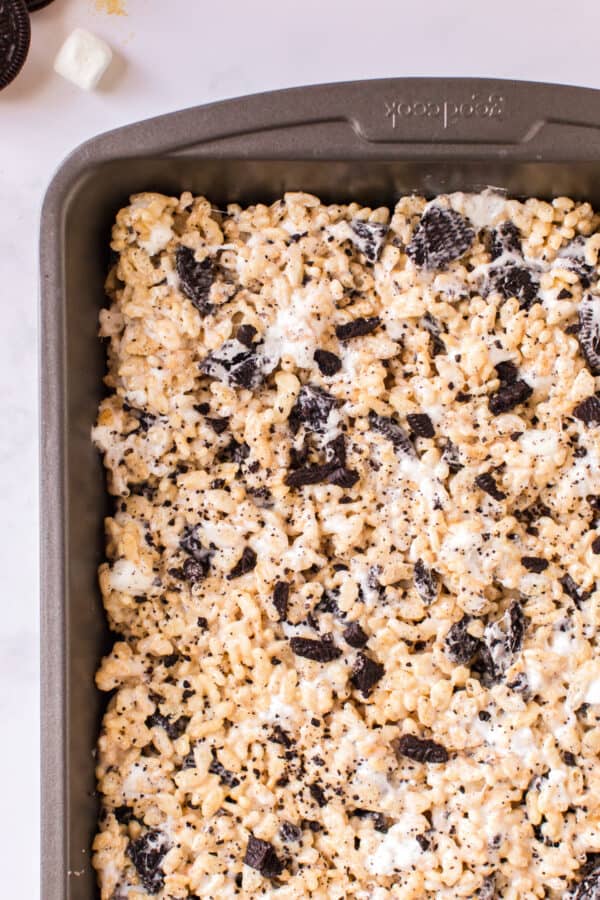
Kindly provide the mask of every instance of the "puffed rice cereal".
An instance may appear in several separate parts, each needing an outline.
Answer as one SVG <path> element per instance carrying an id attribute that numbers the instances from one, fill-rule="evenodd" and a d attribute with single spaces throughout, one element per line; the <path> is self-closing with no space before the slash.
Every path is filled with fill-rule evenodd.
<path id="1" fill-rule="evenodd" d="M 98 688 L 111 693 L 99 740 L 97 778 L 103 807 L 93 851 L 102 900 L 267 898 L 280 899 L 484 898 L 590 900 L 600 895 L 600 591 L 600 220 L 588 203 L 511 199 L 492 192 L 402 198 L 390 209 L 325 204 L 307 193 L 289 193 L 273 204 L 217 210 L 204 197 L 139 194 L 117 215 L 111 246 L 116 260 L 107 278 L 108 306 L 100 314 L 100 334 L 107 342 L 108 376 L 93 438 L 103 455 L 115 511 L 106 521 L 106 559 L 98 574 L 108 621 L 118 638 L 97 674 Z"/>

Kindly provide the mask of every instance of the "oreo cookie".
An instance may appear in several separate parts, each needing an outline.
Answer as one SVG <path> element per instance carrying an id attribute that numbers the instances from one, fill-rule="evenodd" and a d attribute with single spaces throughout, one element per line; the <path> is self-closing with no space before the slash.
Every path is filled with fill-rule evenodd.
<path id="1" fill-rule="evenodd" d="M 52 0 L 26 0 L 26 5 L 29 12 L 33 12 L 43 8 L 49 5 L 54 1 Z"/>
<path id="2" fill-rule="evenodd" d="M 29 13 L 24 0 L 0 0 L 0 90 L 9 85 L 19 73 L 25 62 L 29 48 L 31 35 Z"/>

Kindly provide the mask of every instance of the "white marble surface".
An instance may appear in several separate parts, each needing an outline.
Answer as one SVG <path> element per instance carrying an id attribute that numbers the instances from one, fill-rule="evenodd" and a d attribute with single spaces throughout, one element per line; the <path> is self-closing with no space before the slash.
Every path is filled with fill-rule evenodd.
<path id="1" fill-rule="evenodd" d="M 123 0 L 128 15 L 113 16 L 96 8 L 100 0 L 58 0 L 33 16 L 31 55 L 20 78 L 0 95 L 0 298 L 3 314 L 0 361 L 0 503 L 4 533 L 0 551 L 4 608 L 0 623 L 0 769 L 2 776 L 0 851 L 2 896 L 30 900 L 38 896 L 38 750 L 37 431 L 37 222 L 42 195 L 53 170 L 68 151 L 93 134 L 131 121 L 194 104 L 250 92 L 306 83 L 396 75 L 490 75 L 600 86 L 600 6 L 590 0 L 508 0 L 493 4 L 463 0 L 430 0 L 421 4 L 394 0 L 302 0 L 302 4 L 271 0 L 218 3 L 190 0 Z M 95 31 L 112 46 L 116 58 L 101 89 L 89 96 L 52 73 L 52 59 L 65 36 L 76 25 Z"/>

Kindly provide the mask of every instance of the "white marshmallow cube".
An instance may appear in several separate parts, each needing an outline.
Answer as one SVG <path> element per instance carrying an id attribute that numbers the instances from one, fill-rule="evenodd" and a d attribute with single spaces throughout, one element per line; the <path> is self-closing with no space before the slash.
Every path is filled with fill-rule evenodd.
<path id="1" fill-rule="evenodd" d="M 76 28 L 68 37 L 60 48 L 54 63 L 54 70 L 63 77 L 85 90 L 91 90 L 95 88 L 110 64 L 112 59 L 112 52 L 108 44 L 93 34 L 81 28 Z"/>

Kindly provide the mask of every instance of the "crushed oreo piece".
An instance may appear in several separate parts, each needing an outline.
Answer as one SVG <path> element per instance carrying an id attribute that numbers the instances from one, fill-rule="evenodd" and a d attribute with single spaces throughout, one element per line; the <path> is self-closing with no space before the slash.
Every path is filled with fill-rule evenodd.
<path id="1" fill-rule="evenodd" d="M 331 640 L 321 639 L 317 640 L 300 637 L 292 637 L 290 640 L 290 645 L 292 652 L 296 655 L 304 658 L 322 663 L 329 662 L 339 658 L 342 654 L 341 650 L 335 646 Z"/>
<path id="2" fill-rule="evenodd" d="M 213 552 L 203 546 L 199 537 L 199 526 L 186 526 L 180 539 L 179 546 L 195 560 L 205 568 L 205 574 L 208 574 L 209 567 Z"/>
<path id="3" fill-rule="evenodd" d="M 243 862 L 250 867 L 260 872 L 261 875 L 268 878 L 274 878 L 280 875 L 283 870 L 283 865 L 278 857 L 272 844 L 268 842 L 250 835 L 249 838 Z"/>
<path id="4" fill-rule="evenodd" d="M 181 736 L 185 731 L 190 720 L 190 716 L 182 716 L 175 720 L 156 711 L 145 719 L 145 724 L 148 728 L 159 727 L 163 728 L 171 740 L 175 740 Z"/>
<path id="5" fill-rule="evenodd" d="M 593 375 L 600 375 L 600 297 L 588 293 L 581 302 L 578 313 L 579 323 L 578 339 L 581 351 Z"/>
<path id="6" fill-rule="evenodd" d="M 333 470 L 326 478 L 327 482 L 346 489 L 353 487 L 358 481 L 360 476 L 356 470 L 339 467 Z"/>
<path id="7" fill-rule="evenodd" d="M 535 573 L 540 573 L 547 569 L 549 564 L 547 560 L 541 557 L 523 556 L 521 559 L 521 564 L 529 571 Z"/>
<path id="8" fill-rule="evenodd" d="M 337 466 L 342 467 L 346 467 L 347 456 L 345 438 L 342 433 L 335 438 L 327 443 L 325 447 L 325 453 L 327 461 L 333 463 Z"/>
<path id="9" fill-rule="evenodd" d="M 216 462 L 223 463 L 234 462 L 240 466 L 248 459 L 250 452 L 250 447 L 244 442 L 240 443 L 233 437 L 230 442 L 222 449 L 218 453 L 216 457 Z"/>
<path id="10" fill-rule="evenodd" d="M 568 893 L 564 895 L 564 900 L 600 900 L 600 854 L 596 852 L 587 853 L 586 862 L 582 867 L 579 874 L 583 876 L 581 880 L 571 885 Z"/>
<path id="11" fill-rule="evenodd" d="M 290 413 L 288 421 L 293 434 L 297 433 L 301 425 L 308 430 L 322 434 L 326 429 L 330 414 L 338 407 L 338 400 L 322 388 L 316 385 L 306 384 L 301 389 L 297 399 Z"/>
<path id="12" fill-rule="evenodd" d="M 500 415 L 527 401 L 533 392 L 533 388 L 522 379 L 518 379 L 511 384 L 502 384 L 498 390 L 489 396 L 488 401 L 489 408 L 493 415 Z"/>
<path id="13" fill-rule="evenodd" d="M 513 514 L 518 521 L 530 525 L 542 517 L 551 517 L 551 512 L 550 510 L 539 498 L 529 506 L 523 509 L 514 511 Z"/>
<path id="14" fill-rule="evenodd" d="M 483 491 L 489 495 L 495 500 L 500 501 L 506 498 L 506 494 L 498 488 L 495 480 L 490 471 L 479 475 L 475 479 L 475 484 Z"/>
<path id="15" fill-rule="evenodd" d="M 343 630 L 343 638 L 348 644 L 354 648 L 362 648 L 368 642 L 368 636 L 358 622 L 352 622 Z"/>
<path id="16" fill-rule="evenodd" d="M 149 830 L 136 840 L 129 843 L 126 852 L 134 865 L 144 889 L 153 895 L 163 888 L 165 875 L 161 867 L 161 863 L 171 846 L 167 837 L 161 832 L 157 830 Z"/>
<path id="17" fill-rule="evenodd" d="M 238 327 L 236 334 L 236 337 L 238 341 L 248 348 L 252 348 L 255 337 L 257 333 L 257 329 L 253 326 L 249 324 L 243 324 Z"/>
<path id="18" fill-rule="evenodd" d="M 566 595 L 570 597 L 574 602 L 577 608 L 581 609 L 582 604 L 589 599 L 591 592 L 583 591 L 569 574 L 565 574 L 559 581 Z"/>
<path id="19" fill-rule="evenodd" d="M 257 563 L 257 556 L 254 550 L 247 545 L 244 549 L 240 558 L 236 564 L 232 569 L 227 576 L 228 580 L 236 579 L 252 571 L 255 567 Z"/>
<path id="20" fill-rule="evenodd" d="M 480 639 L 470 634 L 468 630 L 468 626 L 472 618 L 468 615 L 464 615 L 459 621 L 453 624 L 447 633 L 444 643 L 444 651 L 450 660 L 460 665 L 469 665 L 472 661 L 479 653 L 483 644 Z"/>
<path id="21" fill-rule="evenodd" d="M 282 841 L 286 843 L 293 842 L 299 842 L 302 838 L 302 828 L 287 821 L 282 823 L 279 832 Z"/>
<path id="22" fill-rule="evenodd" d="M 423 317 L 421 323 L 424 329 L 428 331 L 430 336 L 430 352 L 433 357 L 446 354 L 446 346 L 444 341 L 441 337 L 443 330 L 442 325 L 439 320 L 435 318 L 428 312 Z"/>
<path id="23" fill-rule="evenodd" d="M 335 328 L 336 335 L 340 341 L 347 341 L 354 338 L 370 334 L 378 328 L 381 323 L 380 317 L 375 316 L 367 318 L 361 317 L 357 318 L 347 323 L 338 325 Z"/>
<path id="24" fill-rule="evenodd" d="M 292 741 L 288 734 L 280 725 L 276 724 L 273 728 L 272 736 L 268 739 L 272 742 L 279 744 L 288 749 L 292 747 Z"/>
<path id="25" fill-rule="evenodd" d="M 321 808 L 327 805 L 327 799 L 324 791 L 320 784 L 314 782 L 308 785 L 309 791 L 311 795 L 319 807 Z"/>
<path id="26" fill-rule="evenodd" d="M 331 590 L 325 590 L 315 607 L 315 612 L 322 613 L 329 613 L 340 619 L 345 615 L 340 608 L 336 599 L 339 594 L 339 590 L 335 588 Z"/>
<path id="27" fill-rule="evenodd" d="M 206 578 L 210 567 L 210 555 L 207 556 L 204 562 L 200 562 L 194 558 L 189 558 L 185 560 L 181 569 L 181 576 L 183 580 L 192 584 L 198 584 Z"/>
<path id="28" fill-rule="evenodd" d="M 460 452 L 458 447 L 453 442 L 448 439 L 445 444 L 442 454 L 442 460 L 447 464 L 450 471 L 453 474 L 459 471 L 464 467 L 460 460 Z"/>
<path id="29" fill-rule="evenodd" d="M 126 403 L 123 403 L 123 409 L 139 422 L 136 431 L 140 433 L 147 433 L 152 426 L 156 423 L 157 419 L 156 415 L 144 410 L 133 407 Z"/>
<path id="30" fill-rule="evenodd" d="M 572 240 L 565 247 L 561 248 L 553 264 L 553 268 L 566 269 L 574 273 L 579 280 L 581 285 L 584 289 L 590 286 L 594 273 L 594 267 L 587 264 L 585 260 L 586 238 L 582 235 L 578 235 Z"/>
<path id="31" fill-rule="evenodd" d="M 522 265 L 506 265 L 490 270 L 490 286 L 506 299 L 514 297 L 518 300 L 521 309 L 529 309 L 537 297 L 539 288 L 539 280 L 530 269 Z"/>
<path id="32" fill-rule="evenodd" d="M 327 463 L 323 464 L 317 464 L 297 469 L 288 473 L 285 478 L 285 483 L 288 487 L 297 488 L 308 485 L 312 485 L 325 482 L 335 472 L 337 468 L 334 463 Z"/>
<path id="33" fill-rule="evenodd" d="M 475 232 L 468 221 L 456 211 L 431 204 L 426 209 L 421 217 L 419 224 L 406 250 L 409 257 L 418 266 L 430 270 L 443 270 L 452 262 L 465 254 L 473 244 Z"/>
<path id="34" fill-rule="evenodd" d="M 191 301 L 202 317 L 209 315 L 214 310 L 214 306 L 210 303 L 209 296 L 215 273 L 213 261 L 208 257 L 199 262 L 195 258 L 195 252 L 190 248 L 179 244 L 176 250 L 175 259 L 177 274 L 179 278 L 180 287 L 185 296 Z"/>
<path id="35" fill-rule="evenodd" d="M 240 779 L 236 777 L 235 773 L 228 770 L 220 763 L 217 757 L 216 752 L 213 747 L 212 752 L 212 759 L 209 765 L 208 770 L 209 773 L 217 775 L 220 783 L 229 787 L 234 787 L 240 784 Z"/>
<path id="36" fill-rule="evenodd" d="M 127 805 L 121 805 L 114 808 L 113 813 L 118 823 L 123 825 L 127 825 L 134 817 L 133 809 Z"/>
<path id="37" fill-rule="evenodd" d="M 350 223 L 350 227 L 353 233 L 351 239 L 352 242 L 359 252 L 363 254 L 369 263 L 375 263 L 378 259 L 384 246 L 388 228 L 387 224 L 358 219 L 353 219 Z"/>
<path id="38" fill-rule="evenodd" d="M 258 508 L 269 509 L 273 507 L 273 497 L 270 491 L 267 487 L 263 486 L 258 487 L 246 486 L 246 492 L 252 499 L 254 503 Z"/>
<path id="39" fill-rule="evenodd" d="M 236 339 L 225 341 L 217 350 L 210 353 L 200 364 L 200 370 L 207 375 L 233 387 L 242 387 L 251 390 L 259 386 L 264 376 L 264 369 L 255 349 L 250 349 Z"/>
<path id="40" fill-rule="evenodd" d="M 518 368 L 513 362 L 509 360 L 499 362 L 495 366 L 496 371 L 499 379 L 502 384 L 512 384 L 518 379 Z"/>
<path id="41" fill-rule="evenodd" d="M 495 885 L 495 881 L 493 877 L 486 877 L 477 892 L 477 900 L 496 900 L 497 896 Z"/>
<path id="42" fill-rule="evenodd" d="M 522 251 L 520 229 L 511 221 L 507 220 L 499 225 L 491 232 L 490 249 L 490 254 L 492 261 L 494 261 L 505 254 L 521 255 Z"/>
<path id="43" fill-rule="evenodd" d="M 278 613 L 280 621 L 285 621 L 287 617 L 290 588 L 290 583 L 279 581 L 275 585 L 273 595 L 273 603 Z"/>
<path id="44" fill-rule="evenodd" d="M 354 664 L 350 680 L 353 686 L 362 693 L 363 697 L 368 697 L 371 693 L 374 687 L 381 679 L 385 673 L 385 669 L 383 665 L 373 660 L 364 653 L 359 653 Z"/>
<path id="45" fill-rule="evenodd" d="M 229 424 L 229 417 L 207 417 L 206 421 L 218 435 L 222 434 L 228 428 Z"/>
<path id="46" fill-rule="evenodd" d="M 338 373 L 342 367 L 342 361 L 337 355 L 329 351 L 321 349 L 316 349 L 313 357 L 316 362 L 322 374 L 327 377 L 330 377 Z"/>
<path id="47" fill-rule="evenodd" d="M 449 756 L 448 752 L 444 746 L 430 739 L 422 739 L 409 734 L 405 734 L 392 742 L 393 749 L 398 759 L 405 756 L 417 762 L 426 763 L 442 764 L 449 760 Z"/>
<path id="48" fill-rule="evenodd" d="M 413 581 L 418 594 L 426 604 L 430 604 L 437 598 L 439 591 L 439 586 L 437 577 L 434 571 L 428 568 L 421 559 L 418 559 L 414 565 L 413 574 Z"/>
<path id="49" fill-rule="evenodd" d="M 596 426 L 600 424 L 600 397 L 596 394 L 588 397 L 575 406 L 572 412 L 573 416 L 587 425 Z"/>
<path id="50" fill-rule="evenodd" d="M 357 808 L 350 811 L 348 815 L 362 819 L 368 819 L 372 820 L 374 830 L 381 833 L 387 833 L 389 827 L 388 820 L 384 814 L 380 812 L 372 810 L 360 808 Z"/>
<path id="51" fill-rule="evenodd" d="M 433 438 L 435 435 L 435 430 L 432 422 L 429 416 L 423 413 L 419 413 L 415 414 L 407 414 L 407 420 L 411 429 L 417 436 L 425 438 Z"/>
<path id="52" fill-rule="evenodd" d="M 378 415 L 372 411 L 369 414 L 369 424 L 371 429 L 392 442 L 394 449 L 402 452 L 408 456 L 415 457 L 416 455 L 414 447 L 404 429 L 391 417 Z"/>
<path id="53" fill-rule="evenodd" d="M 490 686 L 500 681 L 513 662 L 515 654 L 521 649 L 524 635 L 528 621 L 523 612 L 519 603 L 514 601 L 501 618 L 489 624 L 485 628 L 481 651 L 472 668 L 480 674 L 482 681 L 486 686 Z"/>

